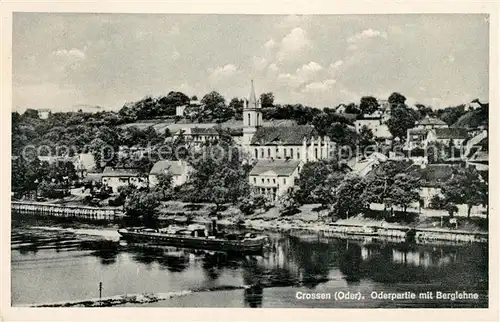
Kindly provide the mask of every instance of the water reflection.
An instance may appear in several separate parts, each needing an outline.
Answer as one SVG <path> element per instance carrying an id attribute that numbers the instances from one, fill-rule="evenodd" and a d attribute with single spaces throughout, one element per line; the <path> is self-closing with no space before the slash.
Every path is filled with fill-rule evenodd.
<path id="1" fill-rule="evenodd" d="M 349 241 L 346 241 L 346 248 L 339 266 L 339 268 L 348 284 L 355 284 L 359 283 L 362 274 L 361 271 L 361 264 L 363 260 L 362 253 L 362 248 L 359 244 L 351 243 L 349 246 Z"/>
<path id="2" fill-rule="evenodd" d="M 145 265 L 149 271 L 165 270 L 175 274 L 176 289 L 169 289 L 172 280 L 165 284 L 158 280 L 158 275 L 145 273 L 142 278 L 149 279 L 151 284 L 163 284 L 157 292 L 163 292 L 204 288 L 215 289 L 225 286 L 240 288 L 244 285 L 243 302 L 246 307 L 263 307 L 264 289 L 279 287 L 297 287 L 310 289 L 330 287 L 341 285 L 353 286 L 382 285 L 389 288 L 404 284 L 405 290 L 417 289 L 431 285 L 442 290 L 488 291 L 488 245 L 445 246 L 399 244 L 366 240 L 355 241 L 323 237 L 314 238 L 310 234 L 303 239 L 300 235 L 270 234 L 271 246 L 269 251 L 259 255 L 238 255 L 172 247 L 154 247 L 142 244 L 121 244 L 117 241 L 101 240 L 61 233 L 53 234 L 23 231 L 12 233 L 12 249 L 17 249 L 21 256 L 32 256 L 42 249 L 57 252 L 62 252 L 73 249 L 90 250 L 89 255 L 99 259 L 98 263 L 103 266 L 120 267 L 126 261 L 133 265 Z M 140 282 L 131 292 L 144 292 Z M 122 283 L 128 284 L 126 278 Z M 121 256 L 128 253 L 132 256 Z M 168 277 L 168 273 L 160 276 Z M 44 280 L 37 277 L 37 281 Z"/>
<path id="3" fill-rule="evenodd" d="M 263 287 L 259 284 L 255 285 L 253 285 L 250 287 L 244 290 L 244 300 L 245 306 L 253 308 L 262 307 L 263 293 Z"/>

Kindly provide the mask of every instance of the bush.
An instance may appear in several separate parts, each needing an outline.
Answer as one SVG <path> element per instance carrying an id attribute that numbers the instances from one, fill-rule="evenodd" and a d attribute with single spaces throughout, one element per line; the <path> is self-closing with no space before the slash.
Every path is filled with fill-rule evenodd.
<path id="1" fill-rule="evenodd" d="M 125 198 L 120 195 L 120 196 L 117 197 L 108 201 L 109 205 L 114 207 L 123 206 L 125 202 Z"/>
<path id="2" fill-rule="evenodd" d="M 39 187 L 38 186 L 40 196 L 48 198 L 56 199 L 63 198 L 66 196 L 70 195 L 70 194 L 69 190 L 61 187 L 57 184 L 53 183 L 42 182 L 44 183 L 41 183 Z"/>
<path id="3" fill-rule="evenodd" d="M 257 209 L 263 209 L 267 211 L 273 207 L 273 205 L 270 201 L 269 199 L 264 196 L 260 195 L 256 195 L 258 196 L 253 196 L 244 198 L 240 201 L 238 206 L 240 211 L 245 215 L 250 215 L 254 213 Z"/>

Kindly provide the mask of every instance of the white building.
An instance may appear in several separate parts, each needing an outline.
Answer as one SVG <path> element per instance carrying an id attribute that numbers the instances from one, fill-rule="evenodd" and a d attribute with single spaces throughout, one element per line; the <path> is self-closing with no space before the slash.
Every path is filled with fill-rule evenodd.
<path id="1" fill-rule="evenodd" d="M 191 169 L 187 163 L 179 160 L 179 161 L 162 160 L 155 163 L 152 168 L 149 174 L 149 183 L 150 187 L 154 187 L 158 182 L 157 176 L 160 174 L 168 174 L 172 175 L 172 185 L 175 187 L 184 184 L 189 178 L 189 174 Z"/>
<path id="2" fill-rule="evenodd" d="M 362 128 L 366 126 L 367 128 L 371 130 L 375 138 L 379 140 L 384 140 L 388 141 L 392 140 L 392 136 L 386 123 L 385 113 L 381 111 L 377 111 L 371 115 L 366 114 L 358 118 L 355 122 L 355 130 L 359 133 L 361 132 Z"/>
<path id="3" fill-rule="evenodd" d="M 184 116 L 184 112 L 187 106 L 185 105 L 181 105 L 183 106 L 177 106 L 176 109 L 176 116 L 182 117 Z"/>
<path id="4" fill-rule="evenodd" d="M 463 143 L 468 137 L 468 133 L 467 129 L 463 128 L 433 128 L 428 131 L 426 139 L 424 145 L 425 146 L 432 142 L 438 142 L 447 146 L 452 142 L 454 146 L 458 147 L 458 148 L 462 147 Z"/>
<path id="5" fill-rule="evenodd" d="M 271 200 L 275 201 L 279 197 L 285 194 L 289 188 L 293 187 L 301 169 L 303 164 L 303 162 L 299 160 L 258 160 L 249 175 L 249 182 L 252 188 L 254 194 L 267 196 Z"/>
<path id="6" fill-rule="evenodd" d="M 104 186 L 111 187 L 114 193 L 118 192 L 119 187 L 126 186 L 133 186 L 139 188 L 148 186 L 148 179 L 145 175 L 141 174 L 139 170 L 130 168 L 118 168 L 106 167 L 103 172 L 101 177 L 101 181 Z"/>
<path id="7" fill-rule="evenodd" d="M 48 119 L 51 114 L 51 111 L 48 109 L 39 109 L 38 112 L 38 117 L 41 119 Z"/>
<path id="8" fill-rule="evenodd" d="M 448 125 L 443 121 L 436 118 L 431 118 L 427 116 L 421 120 L 416 122 L 414 128 L 421 129 L 425 129 L 444 128 L 448 128 Z"/>

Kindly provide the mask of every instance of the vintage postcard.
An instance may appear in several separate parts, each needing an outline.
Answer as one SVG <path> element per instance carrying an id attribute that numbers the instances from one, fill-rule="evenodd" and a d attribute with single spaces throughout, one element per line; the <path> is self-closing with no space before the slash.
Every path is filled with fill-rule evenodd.
<path id="1" fill-rule="evenodd" d="M 434 320 L 498 320 L 498 223 L 489 191 L 494 191 L 493 150 L 490 127 L 498 97 L 498 4 L 435 4 L 429 8 L 419 1 L 392 10 L 389 3 L 342 9 L 328 3 L 313 3 L 307 8 L 298 4 L 295 10 L 270 7 L 261 10 L 246 3 L 224 6 L 191 3 L 151 6 L 119 3 L 115 6 L 8 4 L 3 13 L 2 74 L 9 83 L 4 87 L 5 139 L 11 149 L 5 163 L 4 189 L 8 194 L 4 218 L 3 289 L 2 320 L 93 320 L 97 318 L 121 319 L 209 319 L 240 321 L 263 315 L 275 320 L 364 319 L 427 320 L 411 309 L 431 309 Z"/>

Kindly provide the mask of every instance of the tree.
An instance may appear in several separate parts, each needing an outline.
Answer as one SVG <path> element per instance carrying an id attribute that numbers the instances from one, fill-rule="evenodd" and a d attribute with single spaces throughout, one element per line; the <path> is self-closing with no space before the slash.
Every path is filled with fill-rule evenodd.
<path id="1" fill-rule="evenodd" d="M 399 137 L 402 141 L 407 135 L 407 130 L 414 127 L 415 123 L 418 119 L 417 112 L 406 107 L 406 106 L 402 105 L 393 109 L 391 114 L 391 118 L 387 121 L 387 125 L 391 133 L 394 138 Z"/>
<path id="2" fill-rule="evenodd" d="M 217 92 L 213 91 L 204 96 L 200 102 L 205 106 L 201 114 L 201 120 L 214 120 L 217 122 L 223 122 L 229 119 L 234 116 L 234 110 L 230 109 L 226 106 L 224 97 Z"/>
<path id="3" fill-rule="evenodd" d="M 393 92 L 388 98 L 388 101 L 392 109 L 393 108 L 398 107 L 405 104 L 406 100 L 406 97 L 401 94 L 397 92 Z"/>
<path id="4" fill-rule="evenodd" d="M 340 114 L 335 113 L 330 110 L 325 111 L 315 115 L 310 122 L 315 128 L 321 136 L 327 135 L 328 131 L 337 123 L 343 124 L 347 124 L 351 123 L 349 120 Z"/>
<path id="5" fill-rule="evenodd" d="M 487 206 L 488 202 L 488 184 L 482 179 L 476 169 L 470 167 L 466 169 L 461 169 L 454 174 L 442 187 L 442 193 L 445 199 L 456 204 L 467 204 L 468 208 L 467 217 L 470 218 L 472 206 L 481 205 Z"/>
<path id="6" fill-rule="evenodd" d="M 367 208 L 368 202 L 363 197 L 366 186 L 366 181 L 362 178 L 356 175 L 348 175 L 341 183 L 336 190 L 333 201 L 333 210 L 343 218 L 348 218 L 351 216 L 355 216 Z"/>
<path id="7" fill-rule="evenodd" d="M 398 192 L 398 185 L 402 182 L 399 178 L 396 182 L 397 176 L 407 172 L 412 163 L 411 161 L 388 161 L 381 164 L 373 170 L 373 174 L 366 177 L 366 188 L 363 194 L 362 199 L 369 203 L 377 203 L 384 204 L 385 208 L 388 206 L 391 208 L 398 203 L 395 199 Z M 405 191 L 406 188 L 402 190 Z"/>
<path id="8" fill-rule="evenodd" d="M 23 117 L 26 118 L 38 118 L 38 111 L 34 109 L 28 109 L 23 113 Z"/>
<path id="9" fill-rule="evenodd" d="M 446 210 L 451 218 L 453 217 L 454 213 L 458 212 L 458 207 L 453 203 L 437 194 L 432 197 L 430 201 L 430 205 L 429 205 L 431 209 Z"/>
<path id="10" fill-rule="evenodd" d="M 435 115 L 435 114 L 431 107 L 416 103 L 415 106 L 420 115 L 420 119 L 424 118 L 425 117 L 434 117 Z"/>
<path id="11" fill-rule="evenodd" d="M 147 227 L 155 228 L 157 225 L 157 219 L 158 215 L 157 210 L 160 204 L 158 196 L 154 193 L 141 191 L 136 191 L 127 198 L 124 206 L 126 214 L 131 217 L 137 219 L 142 218 L 143 224 Z"/>
<path id="12" fill-rule="evenodd" d="M 364 153 L 366 148 L 369 146 L 373 146 L 375 143 L 374 136 L 372 130 L 365 125 L 360 129 L 360 131 L 358 135 L 358 145 L 360 149 Z"/>
<path id="13" fill-rule="evenodd" d="M 294 194 L 300 204 L 313 203 L 320 203 L 325 206 L 325 205 L 329 204 L 331 198 L 329 197 L 331 192 L 342 179 L 344 175 L 340 170 L 338 163 L 334 160 L 321 160 L 313 162 L 309 162 L 304 165 L 296 184 L 297 189 Z"/>
<path id="14" fill-rule="evenodd" d="M 162 196 L 162 200 L 168 200 L 169 196 L 171 196 L 172 192 L 173 184 L 173 177 L 171 173 L 161 173 L 156 175 L 157 181 L 156 188 L 158 189 Z"/>
<path id="15" fill-rule="evenodd" d="M 235 97 L 235 98 L 232 99 L 229 104 L 228 107 L 234 111 L 236 119 L 241 120 L 243 119 L 243 113 L 244 101 L 241 99 Z"/>
<path id="16" fill-rule="evenodd" d="M 195 152 L 189 161 L 193 169 L 188 184 L 192 190 L 192 194 L 196 196 L 200 201 L 216 203 L 216 211 L 220 210 L 222 205 L 228 203 L 236 204 L 240 198 L 249 194 L 248 170 L 242 166 L 238 149 L 235 147 L 231 137 L 221 131 L 218 141 L 213 145 L 207 145 Z"/>
<path id="17" fill-rule="evenodd" d="M 345 113 L 352 114 L 361 114 L 361 111 L 358 106 L 354 103 L 351 103 L 346 106 Z"/>
<path id="18" fill-rule="evenodd" d="M 450 126 L 456 122 L 457 122 L 460 117 L 467 113 L 465 109 L 465 105 L 460 105 L 437 110 L 436 113 L 438 118 L 445 122 Z"/>
<path id="19" fill-rule="evenodd" d="M 371 96 L 365 96 L 361 98 L 359 107 L 362 113 L 365 114 L 371 114 L 375 112 L 379 107 L 378 101 L 375 97 Z"/>
<path id="20" fill-rule="evenodd" d="M 398 173 L 394 178 L 394 180 L 389 188 L 389 199 L 392 204 L 399 206 L 403 208 L 403 213 L 406 214 L 406 210 L 409 205 L 420 200 L 419 192 L 421 185 L 421 183 L 419 179 L 405 173 Z"/>
<path id="21" fill-rule="evenodd" d="M 347 124 L 341 123 L 334 123 L 327 129 L 326 134 L 333 141 L 337 143 L 338 147 L 350 147 L 351 151 L 355 149 L 357 142 L 358 135 L 355 130 L 347 126 Z"/>
<path id="22" fill-rule="evenodd" d="M 267 92 L 269 93 L 262 93 L 260 96 L 261 104 L 263 108 L 272 107 L 274 106 L 274 94 L 271 92 Z"/>

